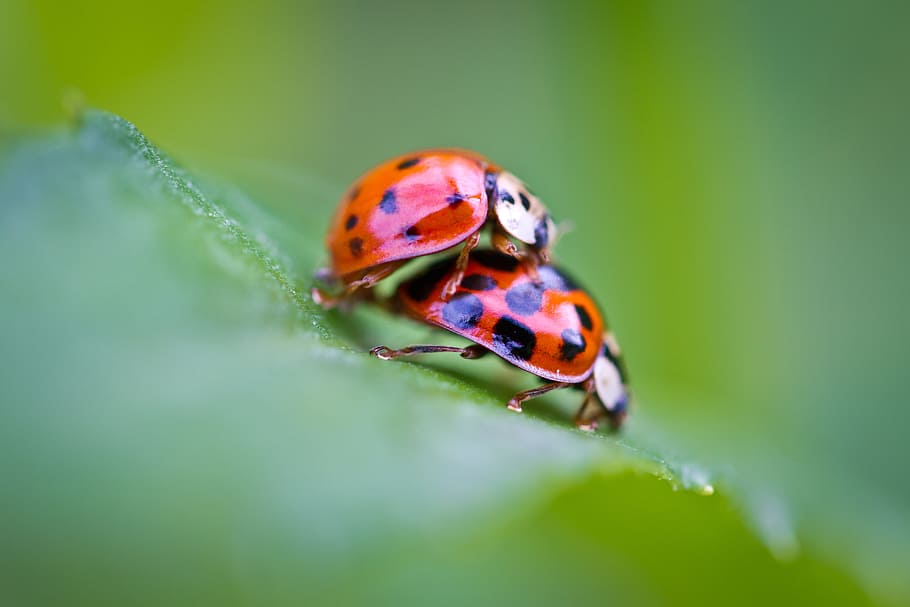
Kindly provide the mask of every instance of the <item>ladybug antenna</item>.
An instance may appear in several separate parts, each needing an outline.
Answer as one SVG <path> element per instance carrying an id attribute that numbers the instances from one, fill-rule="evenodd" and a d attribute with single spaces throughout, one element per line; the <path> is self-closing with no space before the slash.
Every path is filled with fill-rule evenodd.
<path id="1" fill-rule="evenodd" d="M 555 233 L 551 239 L 550 248 L 554 247 L 562 237 L 574 231 L 576 226 L 575 222 L 570 219 L 565 219 L 555 225 Z"/>

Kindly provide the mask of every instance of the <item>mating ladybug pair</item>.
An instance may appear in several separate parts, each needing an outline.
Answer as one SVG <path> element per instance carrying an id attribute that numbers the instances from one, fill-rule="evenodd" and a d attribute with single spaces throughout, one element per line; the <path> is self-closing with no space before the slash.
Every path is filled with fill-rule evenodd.
<path id="1" fill-rule="evenodd" d="M 520 412 L 522 402 L 561 387 L 581 388 L 586 394 L 575 419 L 577 426 L 592 429 L 603 414 L 615 428 L 621 424 L 628 406 L 627 380 L 619 349 L 591 297 L 562 272 L 550 264 L 549 246 L 557 234 L 554 224 L 545 207 L 520 180 L 476 153 L 456 150 L 432 150 L 394 158 L 368 172 L 344 195 L 326 237 L 332 268 L 320 271 L 319 279 L 336 290 L 334 297 L 315 287 L 312 297 L 328 309 L 344 301 L 366 297 L 367 290 L 411 259 L 462 245 L 459 254 L 439 261 L 399 286 L 395 295 L 396 306 L 418 320 L 441 327 L 476 343 L 467 347 L 417 345 L 395 350 L 380 345 L 370 352 L 383 360 L 419 353 L 454 352 L 473 360 L 491 351 L 512 364 L 547 381 L 543 386 L 514 395 L 507 407 Z M 483 227 L 490 226 L 492 249 L 477 249 Z"/>

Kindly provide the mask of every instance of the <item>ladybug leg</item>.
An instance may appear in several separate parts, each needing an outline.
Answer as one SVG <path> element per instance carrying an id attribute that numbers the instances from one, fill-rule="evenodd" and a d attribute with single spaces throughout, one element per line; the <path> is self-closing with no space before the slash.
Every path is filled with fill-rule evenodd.
<path id="1" fill-rule="evenodd" d="M 310 292 L 312 298 L 314 302 L 326 309 L 334 308 L 340 302 L 340 298 L 335 298 L 319 287 L 314 286 Z M 329 287 L 337 287 L 339 280 L 338 276 L 329 268 L 320 268 L 315 273 L 314 277 L 317 282 Z"/>
<path id="2" fill-rule="evenodd" d="M 540 263 L 544 264 L 548 264 L 552 262 L 552 257 L 550 247 L 544 247 L 537 252 L 539 259 Z"/>
<path id="3" fill-rule="evenodd" d="M 518 413 L 522 411 L 522 403 L 528 400 L 545 394 L 553 390 L 565 388 L 572 386 L 573 384 L 562 382 L 551 382 L 540 387 L 521 392 L 515 395 L 507 404 L 507 408 Z"/>
<path id="4" fill-rule="evenodd" d="M 545 257 L 538 258 L 539 253 L 529 252 L 523 251 L 516 246 L 507 235 L 495 229 L 491 236 L 491 243 L 495 249 L 520 261 L 523 265 L 532 281 L 539 282 L 539 276 L 537 271 L 537 267 L 541 262 L 546 263 L 549 259 L 549 252 L 547 252 Z"/>
<path id="5" fill-rule="evenodd" d="M 402 262 L 391 262 L 377 267 L 360 278 L 347 284 L 342 294 L 334 297 L 318 287 L 313 287 L 310 292 L 313 300 L 325 309 L 329 310 L 339 306 L 347 304 L 355 299 L 373 300 L 372 292 L 358 290 L 363 289 L 368 289 L 393 272 L 400 266 Z M 326 270 L 318 270 L 316 276 L 317 280 L 329 284 L 338 283 L 339 279 Z"/>
<path id="6" fill-rule="evenodd" d="M 585 414 L 586 410 L 592 405 L 592 398 L 595 388 L 595 383 L 592 376 L 589 379 L 584 382 L 583 386 L 585 393 L 582 403 L 574 418 L 574 423 L 579 429 L 587 431 L 594 431 L 597 427 L 597 419 L 602 412 L 595 402 L 593 403 L 597 410 L 592 417 Z"/>
<path id="7" fill-rule="evenodd" d="M 585 397 L 574 419 L 575 424 L 579 429 L 587 431 L 593 431 L 597 429 L 598 425 L 598 421 L 602 416 L 606 416 L 610 426 L 614 430 L 618 430 L 622 424 L 626 416 L 626 412 L 624 408 L 620 411 L 612 411 L 605 409 L 598 399 L 594 396 L 595 388 L 595 384 L 593 376 L 583 383 L 585 393 Z M 594 408 L 593 414 L 586 414 L 586 410 L 590 408 Z"/>
<path id="8" fill-rule="evenodd" d="M 401 266 L 403 262 L 390 262 L 376 267 L 371 271 L 360 278 L 347 284 L 344 295 L 348 296 L 358 289 L 362 288 L 366 289 L 370 288 L 380 281 L 388 276 Z"/>
<path id="9" fill-rule="evenodd" d="M 479 358 L 488 353 L 487 349 L 479 345 L 474 345 L 466 347 L 461 347 L 434 345 L 415 345 L 395 350 L 385 346 L 378 346 L 371 349 L 370 354 L 384 360 L 389 360 L 403 356 L 418 354 L 446 352 L 459 353 L 462 358 L 471 359 Z"/>
<path id="10" fill-rule="evenodd" d="M 491 245 L 497 250 L 516 259 L 521 260 L 526 256 L 512 241 L 509 237 L 499 230 L 494 229 L 491 235 Z"/>
<path id="11" fill-rule="evenodd" d="M 343 297 L 333 297 L 318 287 L 313 287 L 310 292 L 311 297 L 316 304 L 327 310 L 334 308 L 343 300 Z"/>
<path id="12" fill-rule="evenodd" d="M 441 294 L 443 301 L 448 301 L 454 294 L 463 279 L 465 270 L 467 266 L 470 252 L 479 245 L 480 237 L 480 232 L 478 231 L 471 235 L 467 240 L 456 261 L 454 271 L 451 277 L 444 287 Z"/>
<path id="13" fill-rule="evenodd" d="M 313 287 L 310 292 L 313 301 L 326 310 L 330 310 L 338 307 L 346 311 L 350 311 L 354 302 L 361 300 L 368 301 L 375 301 L 375 297 L 372 291 L 368 290 L 358 291 L 351 295 L 344 293 L 338 296 L 334 296 L 317 287 Z"/>
<path id="14" fill-rule="evenodd" d="M 387 346 L 377 346 L 369 351 L 372 355 L 383 360 L 391 360 L 400 356 L 409 356 L 412 354 L 432 354 L 435 352 L 457 352 L 461 357 L 470 359 L 479 358 L 490 351 L 482 346 L 475 345 L 462 348 L 455 346 L 408 346 L 398 350 L 394 350 Z"/>
<path id="15" fill-rule="evenodd" d="M 537 268 L 540 262 L 536 253 L 528 253 L 523 257 L 522 262 L 527 273 L 533 282 L 538 283 L 540 282 L 540 280 Z"/>

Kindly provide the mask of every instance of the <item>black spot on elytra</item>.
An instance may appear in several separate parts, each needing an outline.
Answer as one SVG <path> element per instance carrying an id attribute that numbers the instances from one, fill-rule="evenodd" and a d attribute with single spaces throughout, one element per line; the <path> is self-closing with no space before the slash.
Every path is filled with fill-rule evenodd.
<path id="1" fill-rule="evenodd" d="M 397 170 L 404 170 L 412 167 L 416 165 L 421 161 L 421 157 L 414 157 L 405 160 L 401 162 L 397 165 Z"/>
<path id="2" fill-rule="evenodd" d="M 511 287 L 506 293 L 505 299 L 509 308 L 513 313 L 524 316 L 532 315 L 540 309 L 542 303 L 543 291 L 541 285 L 528 282 Z"/>
<path id="3" fill-rule="evenodd" d="M 535 227 L 534 231 L 535 241 L 535 248 L 540 249 L 546 247 L 549 241 L 549 236 L 547 216 L 545 215 L 538 223 Z"/>
<path id="4" fill-rule="evenodd" d="M 541 283 L 545 288 L 563 292 L 578 290 L 578 285 L 567 275 L 552 266 L 538 266 L 538 272 Z"/>
<path id="5" fill-rule="evenodd" d="M 494 278 L 488 275 L 476 274 L 472 274 L 464 277 L 461 283 L 461 287 L 469 290 L 478 291 L 485 291 L 494 289 L 498 286 Z"/>
<path id="6" fill-rule="evenodd" d="M 561 334 L 562 339 L 561 352 L 562 358 L 567 361 L 571 361 L 579 354 L 585 350 L 587 344 L 585 338 L 577 331 L 573 329 L 565 329 Z"/>
<path id="7" fill-rule="evenodd" d="M 360 237 L 356 237 L 349 240 L 348 244 L 350 251 L 354 257 L 358 257 L 362 254 L 363 250 L 363 241 Z"/>
<path id="8" fill-rule="evenodd" d="M 508 316 L 504 316 L 495 323 L 493 330 L 493 341 L 499 348 L 508 352 L 511 356 L 523 360 L 528 360 L 532 357 L 536 343 L 536 337 L 529 327 Z"/>
<path id="9" fill-rule="evenodd" d="M 527 195 L 523 192 L 519 192 L 519 196 L 522 204 L 525 210 L 529 210 L 531 205 L 531 203 Z"/>
<path id="10" fill-rule="evenodd" d="M 412 225 L 405 230 L 404 235 L 407 241 L 413 241 L 419 238 L 420 234 L 419 230 L 417 229 L 416 225 Z"/>
<path id="11" fill-rule="evenodd" d="M 442 307 L 442 315 L 444 320 L 458 329 L 468 329 L 476 326 L 483 314 L 484 309 L 481 301 L 477 296 L 469 293 L 457 293 Z"/>
<path id="12" fill-rule="evenodd" d="M 464 195 L 457 191 L 454 192 L 454 193 L 446 198 L 446 202 L 448 202 L 451 207 L 456 207 L 460 205 L 466 199 L 465 195 Z"/>
<path id="13" fill-rule="evenodd" d="M 384 192 L 383 196 L 379 204 L 380 209 L 387 214 L 394 214 L 397 210 L 397 201 L 394 189 L 390 188 Z"/>
<path id="14" fill-rule="evenodd" d="M 583 306 L 577 304 L 574 306 L 576 311 L 580 322 L 583 327 L 588 330 L 592 330 L 593 326 L 592 319 L 587 309 Z"/>
<path id="15" fill-rule="evenodd" d="M 454 264 L 455 258 L 448 258 L 436 262 L 430 266 L 421 274 L 408 281 L 404 286 L 405 291 L 412 300 L 419 302 L 425 301 L 434 290 L 440 281 L 451 269 Z"/>
<path id="16" fill-rule="evenodd" d="M 476 261 L 486 267 L 497 270 L 508 272 L 514 271 L 518 265 L 519 261 L 510 256 L 494 250 L 482 250 L 480 251 L 475 251 L 471 253 L 471 259 Z"/>
<path id="17" fill-rule="evenodd" d="M 348 216 L 345 222 L 345 229 L 349 231 L 354 227 L 355 227 L 358 222 L 358 217 L 352 214 Z"/>

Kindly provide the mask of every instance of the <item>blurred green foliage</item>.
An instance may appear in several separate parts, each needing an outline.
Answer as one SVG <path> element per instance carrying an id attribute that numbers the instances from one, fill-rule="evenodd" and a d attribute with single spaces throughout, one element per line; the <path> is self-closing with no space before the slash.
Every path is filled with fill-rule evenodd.
<path id="1" fill-rule="evenodd" d="M 519 588 L 538 598 L 598 592 L 641 602 L 746 598 L 856 603 L 864 592 L 883 602 L 910 601 L 910 482 L 906 474 L 908 292 L 906 275 L 908 51 L 905 8 L 898 3 L 328 3 L 161 2 L 144 6 L 11 0 L 0 4 L 0 196 L 3 236 L 3 424 L 7 489 L 2 569 L 52 596 L 124 596 L 103 581 L 166 586 L 212 601 L 378 593 L 418 601 L 461 588 L 464 601 Z M 213 194 L 301 292 L 319 258 L 319 236 L 338 194 L 359 172 L 390 155 L 428 145 L 457 145 L 484 152 L 528 181 L 557 214 L 576 225 L 556 251 L 603 303 L 627 353 L 639 403 L 622 445 L 676 462 L 699 461 L 723 494 L 711 499 L 679 494 L 647 476 L 595 476 L 575 458 L 614 461 L 568 430 L 495 413 L 500 392 L 477 380 L 422 374 L 407 366 L 377 367 L 334 346 L 362 349 L 374 338 L 404 344 L 417 330 L 364 311 L 354 319 L 311 317 L 306 301 L 269 293 L 276 278 L 251 255 L 188 223 L 178 201 L 99 128 L 27 141 L 21 135 L 62 121 L 78 99 L 125 116 L 199 173 L 216 176 Z M 380 381 L 390 402 L 364 404 L 353 376 Z M 513 489 L 531 502 L 490 489 L 519 466 Z M 301 328 L 316 320 L 330 344 L 310 345 Z M 392 454 L 356 475 L 357 464 L 385 450 Z M 542 431 L 510 451 L 507 436 Z M 454 467 L 462 475 L 449 494 L 441 482 Z M 578 520 L 588 500 L 607 515 Z M 636 457 L 611 469 L 652 470 Z"/>

